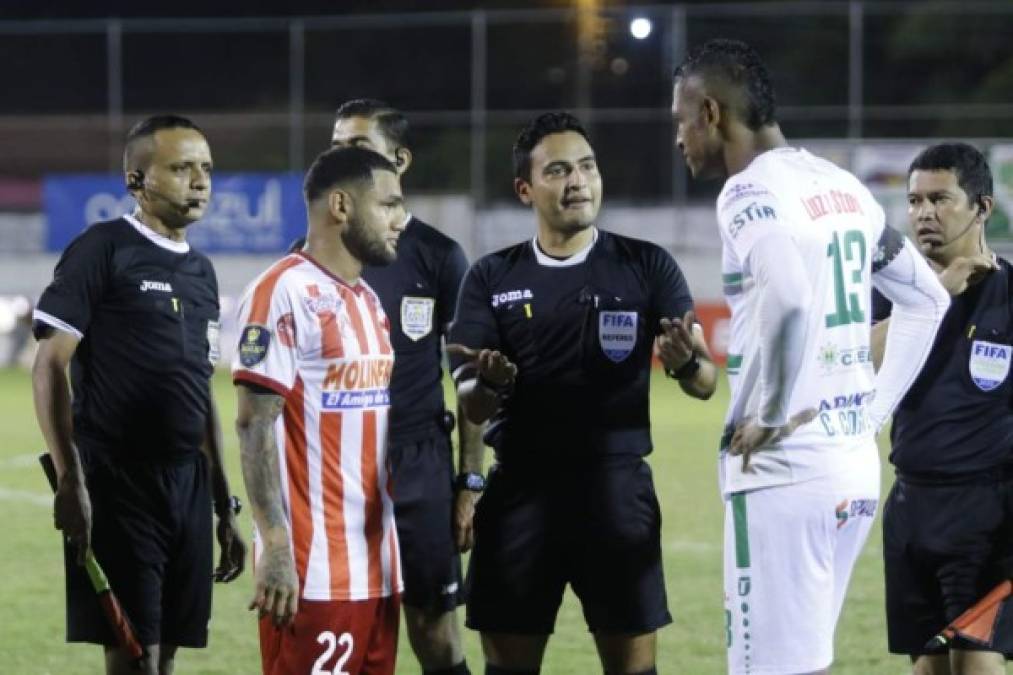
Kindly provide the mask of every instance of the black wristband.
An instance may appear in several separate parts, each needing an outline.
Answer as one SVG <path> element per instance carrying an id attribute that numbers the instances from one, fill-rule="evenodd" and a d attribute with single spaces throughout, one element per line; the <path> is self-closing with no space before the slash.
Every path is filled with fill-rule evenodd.
<path id="1" fill-rule="evenodd" d="M 690 359 L 678 369 L 674 371 L 665 368 L 666 375 L 674 379 L 681 380 L 693 377 L 699 371 L 701 364 L 698 355 L 694 350 L 691 355 Z"/>

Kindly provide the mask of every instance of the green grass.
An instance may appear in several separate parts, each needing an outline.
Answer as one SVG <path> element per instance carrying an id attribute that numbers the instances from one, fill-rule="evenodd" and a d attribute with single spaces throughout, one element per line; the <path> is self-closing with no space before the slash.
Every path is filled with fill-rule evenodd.
<path id="1" fill-rule="evenodd" d="M 703 403 L 683 396 L 674 383 L 658 376 L 654 379 L 652 413 L 656 449 L 651 459 L 664 518 L 663 546 L 670 607 L 676 622 L 659 632 L 659 672 L 698 675 L 724 672 L 724 633 L 721 578 L 722 504 L 717 488 L 715 448 L 728 393 L 724 382 L 713 400 Z M 0 544 L 0 673 L 24 675 L 102 673 L 101 651 L 95 647 L 65 644 L 62 554 L 58 536 L 53 529 L 48 486 L 33 456 L 44 446 L 34 420 L 28 373 L 0 370 L 0 428 L 4 429 L 0 457 L 0 512 L 4 526 Z M 837 636 L 834 675 L 864 675 L 908 671 L 906 659 L 886 654 L 880 537 L 878 523 L 855 571 Z M 209 649 L 180 651 L 176 666 L 179 674 L 252 674 L 260 672 L 256 623 L 245 607 L 253 588 L 249 572 L 231 585 L 217 585 Z M 593 645 L 573 595 L 568 593 L 547 652 L 543 673 L 600 673 Z M 243 495 L 243 484 L 239 477 L 237 440 L 231 425 L 235 409 L 235 397 L 227 376 L 221 375 L 215 381 L 217 399 L 225 421 L 226 455 L 234 490 Z M 482 672 L 478 635 L 464 630 L 468 660 L 476 674 Z M 418 673 L 418 669 L 402 634 L 397 673 Z M 243 512 L 243 533 L 250 534 L 249 513 Z M 884 480 L 889 481 L 893 473 L 884 469 Z"/>

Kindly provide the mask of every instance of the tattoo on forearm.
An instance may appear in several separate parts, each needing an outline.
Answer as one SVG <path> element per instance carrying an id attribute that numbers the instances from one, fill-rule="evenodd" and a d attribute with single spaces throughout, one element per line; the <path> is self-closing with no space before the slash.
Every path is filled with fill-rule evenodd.
<path id="1" fill-rule="evenodd" d="M 278 395 L 256 394 L 251 392 L 242 394 L 246 399 L 249 414 L 237 426 L 240 444 L 242 471 L 251 506 L 261 528 L 287 527 L 283 506 L 277 443 L 274 432 L 275 421 L 284 406 L 284 400 Z"/>

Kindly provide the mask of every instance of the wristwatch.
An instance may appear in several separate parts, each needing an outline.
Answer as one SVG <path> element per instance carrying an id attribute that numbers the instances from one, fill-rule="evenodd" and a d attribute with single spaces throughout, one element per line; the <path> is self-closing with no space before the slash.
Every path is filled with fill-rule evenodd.
<path id="1" fill-rule="evenodd" d="M 482 474 L 475 472 L 465 472 L 457 475 L 454 482 L 454 486 L 456 490 L 466 490 L 480 493 L 484 491 L 486 486 L 486 479 Z"/>
<path id="2" fill-rule="evenodd" d="M 674 379 L 681 380 L 693 377 L 701 367 L 699 358 L 695 350 L 691 354 L 690 359 L 678 369 L 673 371 L 666 367 L 665 372 L 667 376 Z"/>
<path id="3" fill-rule="evenodd" d="M 242 503 L 238 496 L 232 495 L 223 503 L 217 502 L 214 505 L 214 511 L 220 518 L 226 511 L 230 512 L 234 516 L 238 516 L 242 509 Z"/>

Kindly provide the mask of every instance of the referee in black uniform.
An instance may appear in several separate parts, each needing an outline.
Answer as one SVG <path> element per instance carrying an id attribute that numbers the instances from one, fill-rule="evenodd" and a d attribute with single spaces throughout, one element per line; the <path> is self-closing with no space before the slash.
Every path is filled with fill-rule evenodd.
<path id="1" fill-rule="evenodd" d="M 713 392 L 717 375 L 693 316 L 690 291 L 673 257 L 655 244 L 595 229 L 603 184 L 587 134 L 575 118 L 562 112 L 539 115 L 522 130 L 514 147 L 515 189 L 521 201 L 534 209 L 538 234 L 530 240 L 481 258 L 469 271 L 462 286 L 450 345 L 459 394 L 472 421 L 491 419 L 486 438 L 498 458 L 475 518 L 475 544 L 469 567 L 468 626 L 481 631 L 487 674 L 537 673 L 567 583 L 571 584 L 581 603 L 606 673 L 655 673 L 655 631 L 670 622 L 662 571 L 659 508 L 649 467 L 642 458 L 652 450 L 648 405 L 652 350 L 657 337 L 665 369 L 689 395 L 706 400 Z"/>
<path id="2" fill-rule="evenodd" d="M 450 434 L 456 421 L 445 409 L 442 381 L 442 340 L 452 319 L 467 261 L 460 244 L 420 220 L 406 213 L 407 225 L 398 240 L 396 262 L 384 267 L 366 267 L 363 276 L 379 297 L 390 322 L 391 340 L 396 359 L 390 387 L 391 403 L 388 455 L 391 463 L 392 489 L 404 580 L 403 604 L 409 641 L 423 671 L 429 675 L 468 675 L 455 610 L 463 601 L 459 551 L 470 549 L 472 521 L 476 500 L 483 489 L 481 427 L 459 420 L 459 473 L 454 475 Z M 402 175 L 411 166 L 412 156 L 406 141 L 409 123 L 403 114 L 380 100 L 360 99 L 344 103 L 337 111 L 331 145 L 358 145 L 384 154 Z"/>
<path id="3" fill-rule="evenodd" d="M 40 345 L 32 373 L 36 415 L 59 476 L 54 521 L 77 548 L 79 562 L 90 546 L 147 652 L 144 673 L 172 673 L 176 647 L 205 647 L 210 614 L 212 573 L 219 581 L 232 581 L 242 571 L 245 548 L 237 527 L 238 500 L 230 495 L 220 455 L 220 433 L 209 384 L 218 355 L 219 305 L 217 281 L 210 261 L 186 243 L 185 228 L 203 215 L 209 199 L 212 161 L 204 135 L 190 120 L 174 116 L 156 116 L 139 123 L 128 134 L 124 159 L 127 187 L 139 204 L 134 214 L 88 227 L 64 252 L 34 311 L 34 329 Z M 107 673 L 135 673 L 128 654 L 117 647 L 86 574 L 67 551 L 67 640 L 105 644 Z M 213 571 L 212 506 L 219 517 L 220 566 Z M 72 398 L 65 371 L 69 363 Z"/>
<path id="4" fill-rule="evenodd" d="M 987 250 L 983 231 L 993 208 L 993 179 L 985 158 L 977 149 L 961 142 L 930 146 L 911 162 L 908 184 L 909 223 L 915 239 L 953 298 L 924 368 L 893 416 L 891 461 L 896 468 L 896 481 L 885 504 L 883 528 L 889 650 L 910 656 L 917 674 L 973 673 L 980 675 L 1005 673 L 1005 660 L 1013 651 L 1013 614 L 1008 600 L 990 647 L 957 638 L 949 649 L 926 650 L 926 642 L 1012 571 L 1005 563 L 1010 554 L 1013 507 L 1013 388 L 1009 375 L 1013 340 L 1013 267 Z M 890 308 L 883 297 L 874 297 L 873 347 L 875 358 L 881 358 Z"/>

